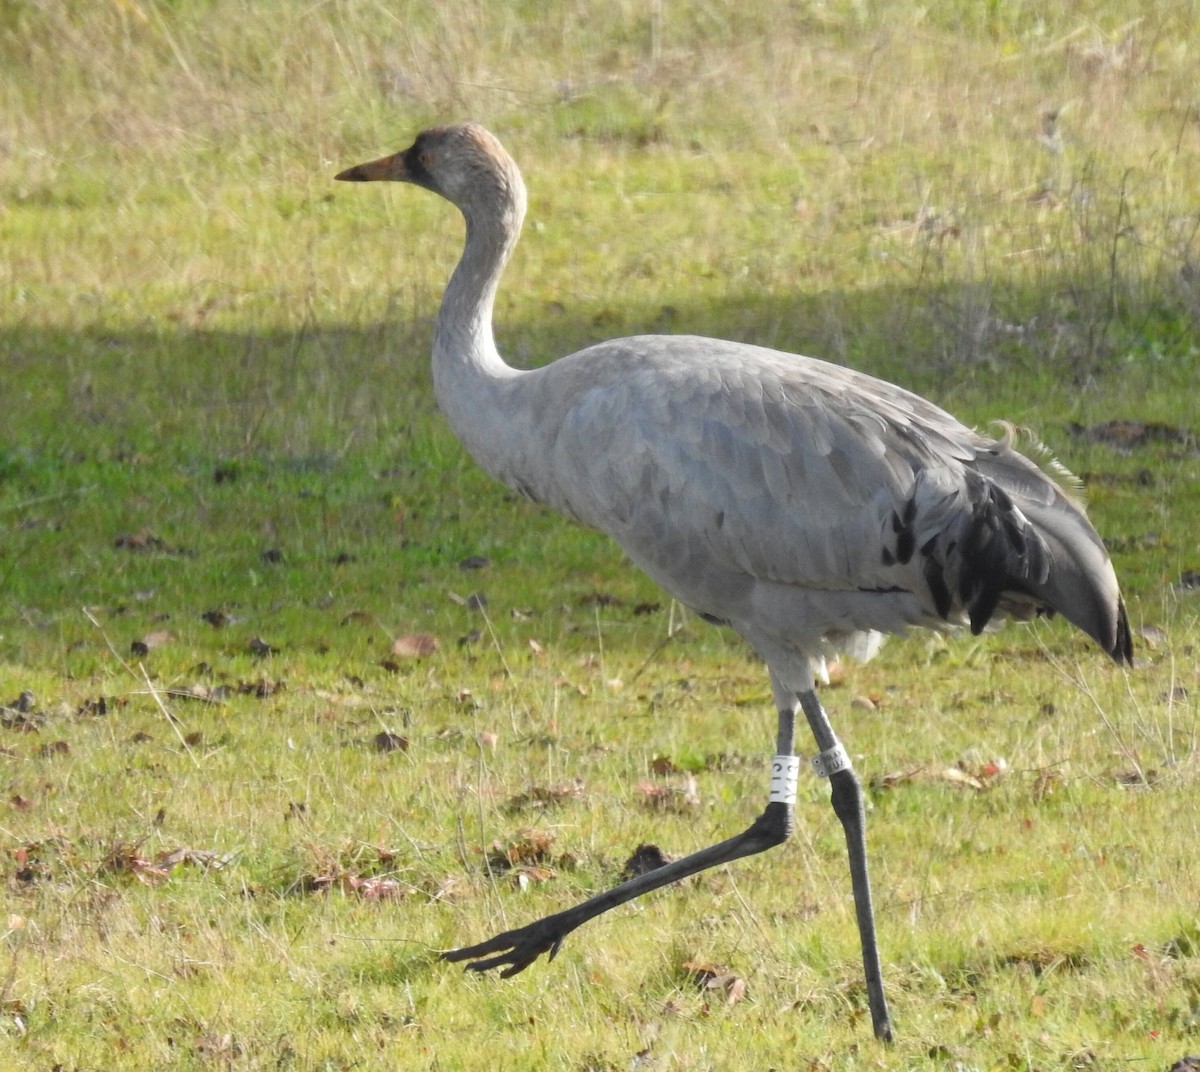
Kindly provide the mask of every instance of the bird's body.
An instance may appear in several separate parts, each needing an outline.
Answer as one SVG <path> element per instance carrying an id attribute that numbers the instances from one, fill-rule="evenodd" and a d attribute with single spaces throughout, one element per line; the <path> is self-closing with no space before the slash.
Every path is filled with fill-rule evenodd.
<path id="1" fill-rule="evenodd" d="M 524 495 L 611 535 L 635 563 L 682 603 L 740 633 L 768 665 L 780 714 L 780 751 L 790 755 L 791 721 L 802 708 L 832 766 L 835 805 L 846 822 L 869 981 L 874 939 L 864 861 L 856 864 L 855 838 L 861 843 L 861 806 L 852 772 L 812 691 L 826 655 L 836 648 L 870 656 L 882 635 L 914 626 L 983 628 L 993 616 L 1060 613 L 1094 638 L 1117 662 L 1130 660 L 1130 635 L 1116 577 L 1102 543 L 1082 510 L 1057 480 L 1002 440 L 979 435 L 930 402 L 893 384 L 825 362 L 747 344 L 690 336 L 639 336 L 603 342 L 533 370 L 514 370 L 502 360 L 492 339 L 491 312 L 500 273 L 517 239 L 525 208 L 525 189 L 515 164 L 491 134 L 473 123 L 427 130 L 408 151 L 340 174 L 345 179 L 395 178 L 425 186 L 457 203 L 467 221 L 466 247 L 444 296 L 434 341 L 433 374 L 438 402 L 467 449 L 488 472 Z M 522 930 L 450 955 L 454 958 L 519 947 L 476 968 L 508 963 L 518 971 L 585 919 L 611 906 L 601 894 L 576 921 L 540 920 L 535 942 Z M 871 1006 L 877 1034 L 891 1034 L 877 977 Z M 773 845 L 780 837 L 775 795 L 763 818 Z M 695 868 L 758 850 L 734 839 L 728 852 Z"/>
<path id="2" fill-rule="evenodd" d="M 947 627 L 990 617 L 988 570 L 999 561 L 1007 576 L 996 596 L 1000 609 L 1020 617 L 1064 603 L 1087 631 L 1116 640 L 1115 577 L 1091 528 L 1077 526 L 1083 514 L 1053 478 L 1003 442 L 978 435 L 921 397 L 842 367 L 744 344 L 685 336 L 644 336 L 602 343 L 502 383 L 494 406 L 512 430 L 506 451 L 488 452 L 489 429 L 466 419 L 459 434 L 486 470 L 523 494 L 614 537 L 633 561 L 686 606 L 736 628 L 772 666 L 796 663 L 789 680 L 804 686 L 802 660 L 816 668 L 831 648 L 874 651 L 877 636 L 913 626 Z M 1080 608 L 1050 593 L 1062 576 L 1046 571 L 1046 538 L 1035 518 L 1061 514 L 1075 542 L 1061 570 L 1095 569 L 1110 585 L 1108 600 Z M 988 513 L 996 526 L 982 564 L 972 560 L 971 529 Z"/>

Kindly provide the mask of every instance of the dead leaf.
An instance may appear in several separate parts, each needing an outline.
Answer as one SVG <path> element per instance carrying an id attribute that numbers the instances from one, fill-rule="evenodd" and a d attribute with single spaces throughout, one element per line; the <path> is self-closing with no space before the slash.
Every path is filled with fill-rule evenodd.
<path id="1" fill-rule="evenodd" d="M 255 636 L 248 642 L 248 650 L 251 655 L 257 658 L 263 658 L 278 653 L 278 649 L 274 647 L 259 637 Z"/>
<path id="2" fill-rule="evenodd" d="M 242 681 L 238 683 L 237 690 L 238 694 L 253 696 L 260 699 L 265 699 L 286 688 L 286 684 L 263 676 L 254 681 Z M 219 686 L 210 692 L 210 698 L 217 696 L 227 686 Z M 227 692 L 219 697 L 224 698 Z"/>
<path id="3" fill-rule="evenodd" d="M 584 795 L 584 786 L 580 778 L 570 783 L 559 783 L 550 787 L 534 786 L 511 798 L 504 807 L 510 812 L 531 806 L 544 807 L 560 805 L 569 801 L 582 799 Z"/>
<path id="4" fill-rule="evenodd" d="M 1183 571 L 1178 582 L 1173 587 L 1176 592 L 1188 592 L 1200 590 L 1200 570 L 1195 570 L 1189 569 Z"/>
<path id="5" fill-rule="evenodd" d="M 741 1001 L 745 996 L 747 984 L 743 978 L 736 976 L 732 976 L 724 984 L 723 988 L 726 996 L 726 1004 L 731 1007 Z"/>
<path id="6" fill-rule="evenodd" d="M 493 842 L 488 855 L 488 863 L 494 870 L 501 871 L 531 864 L 543 864 L 550 859 L 550 849 L 555 839 L 553 834 L 537 829 L 530 828 L 523 830 L 507 843 L 497 840 Z"/>
<path id="7" fill-rule="evenodd" d="M 75 713 L 76 717 L 102 717 L 108 715 L 111 711 L 125 706 L 127 700 L 108 698 L 102 695 L 93 700 L 84 700 L 76 709 Z"/>
<path id="8" fill-rule="evenodd" d="M 1139 636 L 1151 650 L 1156 650 L 1167 641 L 1167 634 L 1162 628 L 1152 625 L 1144 625 L 1137 630 Z"/>
<path id="9" fill-rule="evenodd" d="M 166 880 L 169 876 L 169 871 L 140 854 L 142 842 L 115 842 L 105 855 L 100 865 L 101 872 L 109 874 L 130 875 L 144 884 L 149 885 Z"/>
<path id="10" fill-rule="evenodd" d="M 872 777 L 870 784 L 872 788 L 892 788 L 896 786 L 917 780 L 926 773 L 923 766 L 890 772 Z"/>
<path id="11" fill-rule="evenodd" d="M 580 599 L 580 603 L 585 606 L 605 607 L 612 606 L 620 606 L 623 602 L 620 598 L 610 593 L 596 590 L 585 595 Z"/>
<path id="12" fill-rule="evenodd" d="M 347 878 L 344 885 L 367 901 L 397 900 L 417 892 L 414 887 L 391 878 L 352 875 Z"/>
<path id="13" fill-rule="evenodd" d="M 1143 788 L 1153 786 L 1158 780 L 1159 776 L 1157 770 L 1153 769 L 1140 770 L 1135 768 L 1117 772 L 1114 778 L 1120 786 L 1132 788 Z"/>
<path id="14" fill-rule="evenodd" d="M 207 703 L 214 703 L 221 702 L 212 694 L 217 691 L 202 683 L 197 682 L 190 685 L 172 688 L 167 690 L 167 695 L 174 699 L 190 700 Z M 227 694 L 228 689 L 222 685 L 221 689 Z"/>
<path id="15" fill-rule="evenodd" d="M 1125 452 L 1156 442 L 1189 446 L 1195 444 L 1195 438 L 1189 430 L 1159 422 L 1145 422 L 1130 420 L 1111 420 L 1090 426 L 1086 426 L 1073 422 L 1068 425 L 1068 430 L 1074 435 L 1092 442 L 1104 443 Z"/>
<path id="16" fill-rule="evenodd" d="M 175 638 L 169 630 L 157 630 L 146 634 L 139 640 L 133 641 L 131 645 L 132 654 L 136 656 L 145 656 L 151 651 L 172 642 Z"/>
<path id="17" fill-rule="evenodd" d="M 510 874 L 520 889 L 525 891 L 531 884 L 545 882 L 557 878 L 557 874 L 552 868 L 536 865 L 522 865 L 512 869 Z"/>
<path id="18" fill-rule="evenodd" d="M 15 700 L 4 706 L 8 710 L 18 713 L 24 713 L 31 712 L 37 707 L 35 694 L 29 689 L 22 691 Z"/>
<path id="19" fill-rule="evenodd" d="M 644 780 L 638 783 L 636 787 L 641 796 L 643 804 L 650 808 L 678 811 L 687 811 L 700 806 L 698 783 L 693 775 L 687 774 L 680 786 L 668 785 Z"/>
<path id="20" fill-rule="evenodd" d="M 1007 773 L 1008 769 L 1007 760 L 1003 757 L 997 757 L 993 759 L 985 762 L 976 773 L 979 778 L 984 781 L 988 781 L 993 780 Z"/>
<path id="21" fill-rule="evenodd" d="M 439 649 L 439 642 L 436 637 L 428 634 L 413 634 L 399 637 L 394 641 L 391 647 L 392 654 L 403 657 L 422 658 L 432 655 Z"/>
<path id="22" fill-rule="evenodd" d="M 621 873 L 622 881 L 634 878 L 659 868 L 671 862 L 671 858 L 655 845 L 643 843 L 638 846 L 624 864 Z"/>
<path id="23" fill-rule="evenodd" d="M 231 1033 L 220 1034 L 213 1032 L 201 1036 L 196 1040 L 195 1049 L 202 1057 L 222 1062 L 228 1065 L 243 1055 L 244 1050 L 240 1042 L 236 1040 Z"/>
<path id="24" fill-rule="evenodd" d="M 370 740 L 375 750 L 381 753 L 388 753 L 398 751 L 406 751 L 409 746 L 409 738 L 387 731 L 381 731 Z"/>
<path id="25" fill-rule="evenodd" d="M 457 876 L 446 876 L 437 882 L 431 891 L 425 891 L 435 900 L 443 900 L 452 901 L 458 896 L 462 889 L 462 880 Z"/>
<path id="26" fill-rule="evenodd" d="M 220 870 L 229 864 L 234 858 L 228 854 L 222 854 L 212 850 L 201 850 L 188 847 L 179 847 L 172 850 L 164 850 L 155 856 L 154 862 L 157 867 L 173 870 L 185 864 L 191 864 L 205 870 Z"/>
<path id="27" fill-rule="evenodd" d="M 351 611 L 342 618 L 340 624 L 346 626 L 351 624 L 374 625 L 378 622 L 375 616 L 363 611 Z"/>
<path id="28" fill-rule="evenodd" d="M 732 1006 L 742 1000 L 746 991 L 746 982 L 723 966 L 717 966 L 693 961 L 683 962 L 682 967 L 691 981 L 703 991 L 717 991 L 723 994 L 727 1005 Z"/>
<path id="29" fill-rule="evenodd" d="M 48 716 L 38 708 L 34 693 L 29 690 L 23 690 L 16 699 L 5 705 L 0 705 L 0 727 L 21 732 L 35 732 L 45 725 Z"/>
<path id="30" fill-rule="evenodd" d="M 189 553 L 182 548 L 174 546 L 147 530 L 143 529 L 135 533 L 119 535 L 114 542 L 115 548 L 141 553 L 155 553 L 167 555 L 185 555 Z"/>
<path id="31" fill-rule="evenodd" d="M 976 777 L 957 767 L 948 767 L 937 771 L 935 776 L 939 779 L 948 783 L 971 788 L 980 791 L 984 789 L 983 783 Z"/>
<path id="32" fill-rule="evenodd" d="M 1032 789 L 1033 798 L 1040 802 L 1054 793 L 1062 783 L 1063 779 L 1060 771 L 1054 768 L 1045 768 L 1038 771 Z"/>

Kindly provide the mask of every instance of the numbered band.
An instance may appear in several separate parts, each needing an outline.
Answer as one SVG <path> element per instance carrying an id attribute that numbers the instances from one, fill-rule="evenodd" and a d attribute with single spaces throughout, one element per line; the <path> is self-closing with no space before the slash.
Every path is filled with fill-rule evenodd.
<path id="1" fill-rule="evenodd" d="M 820 777 L 827 778 L 840 771 L 852 768 L 850 758 L 841 743 L 837 742 L 833 747 L 824 751 L 813 757 L 811 762 L 814 771 Z"/>
<path id="2" fill-rule="evenodd" d="M 787 755 L 772 758 L 769 801 L 793 805 L 796 801 L 796 794 L 800 762 L 799 757 Z"/>

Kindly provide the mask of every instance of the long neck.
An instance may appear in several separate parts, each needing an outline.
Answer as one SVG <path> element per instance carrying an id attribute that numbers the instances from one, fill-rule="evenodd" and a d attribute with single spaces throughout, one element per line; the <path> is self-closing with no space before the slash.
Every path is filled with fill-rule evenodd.
<path id="1" fill-rule="evenodd" d="M 480 213 L 466 214 L 466 239 L 463 253 L 446 288 L 437 320 L 434 348 L 435 375 L 439 365 L 448 370 L 464 365 L 486 368 L 503 363 L 495 348 L 492 327 L 493 305 L 501 273 L 516 242 L 520 226 L 520 216 L 511 211 L 503 218 L 487 217 Z"/>
<path id="2" fill-rule="evenodd" d="M 522 374 L 506 364 L 495 346 L 492 325 L 493 306 L 501 272 L 516 243 L 527 203 L 519 174 L 486 190 L 484 196 L 461 206 L 467 224 L 464 251 L 448 283 L 438 315 L 433 346 L 433 377 L 436 397 L 452 428 L 474 456 L 491 470 L 487 456 L 496 450 L 504 408 L 501 397 L 505 385 Z"/>

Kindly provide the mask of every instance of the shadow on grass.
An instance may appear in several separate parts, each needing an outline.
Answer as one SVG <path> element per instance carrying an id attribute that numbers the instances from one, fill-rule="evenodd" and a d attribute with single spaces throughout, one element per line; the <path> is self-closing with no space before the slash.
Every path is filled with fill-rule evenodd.
<path id="1" fill-rule="evenodd" d="M 477 552 L 481 530 L 513 546 L 566 525 L 509 496 L 474 467 L 441 420 L 433 400 L 428 355 L 434 309 L 398 309 L 392 322 L 256 333 L 181 327 L 43 332 L 12 326 L 0 330 L 7 413 L 0 441 L 0 586 L 15 606 L 48 608 L 127 599 L 133 585 L 208 590 L 213 601 L 227 598 L 230 556 L 248 572 L 288 534 L 281 569 L 302 592 L 329 580 L 327 568 L 315 582 L 304 571 L 314 563 L 364 562 L 362 582 L 385 562 L 396 562 L 408 577 Z M 498 343 L 514 364 L 528 366 L 606 338 L 642 332 L 684 332 L 732 338 L 837 360 L 922 392 L 972 424 L 1003 417 L 1035 428 L 1068 465 L 1093 479 L 1095 519 L 1102 532 L 1130 551 L 1127 571 L 1138 585 L 1176 569 L 1145 554 L 1189 545 L 1200 511 L 1193 442 L 1156 442 L 1133 454 L 1072 436 L 1070 428 L 1113 419 L 1155 421 L 1193 431 L 1197 426 L 1192 345 L 1195 309 L 1166 284 L 1135 307 L 1113 308 L 1078 296 L 1087 290 L 1065 280 L 1059 289 L 1006 291 L 964 285 L 808 295 L 738 293 L 700 308 L 671 293 L 651 305 L 557 307 L 498 319 Z M 192 561 L 114 553 L 113 544 L 130 533 L 196 553 Z M 1173 510 L 1147 529 L 1147 517 L 1169 498 Z"/>
<path id="2" fill-rule="evenodd" d="M 1127 388 L 1131 376 L 1149 391 L 1189 383 L 1200 310 L 1200 290 L 1184 292 L 1174 280 L 1143 286 L 1136 302 L 1116 298 L 1106 280 L 1063 280 L 1056 284 L 1005 288 L 995 284 L 924 284 L 853 292 L 793 293 L 736 292 L 718 301 L 695 305 L 680 290 L 659 292 L 652 302 L 614 305 L 560 303 L 519 316 L 503 310 L 497 315 L 497 342 L 512 364 L 526 368 L 608 338 L 641 333 L 684 333 L 734 339 L 831 360 L 892 380 L 946 405 L 958 399 L 970 409 L 988 410 L 1047 397 L 1059 407 L 1076 402 L 1080 390 L 1112 402 L 1109 416 L 1146 417 Z M 99 326 L 71 332 L 0 326 L 0 367 L 9 400 L 0 444 L 7 458 L 47 445 L 63 456 L 150 448 L 168 455 L 245 456 L 277 450 L 296 455 L 347 445 L 371 451 L 382 435 L 424 419 L 433 409 L 428 354 L 435 308 L 398 309 L 395 320 L 361 326 L 300 326 L 295 331 L 228 332 L 171 323 L 142 329 Z"/>

